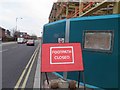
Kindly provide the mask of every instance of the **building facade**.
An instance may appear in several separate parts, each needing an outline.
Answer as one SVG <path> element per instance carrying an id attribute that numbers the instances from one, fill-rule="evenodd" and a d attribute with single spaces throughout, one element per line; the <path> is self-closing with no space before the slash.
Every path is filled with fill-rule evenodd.
<path id="1" fill-rule="evenodd" d="M 5 37 L 5 29 L 1 27 L 0 28 L 0 40 L 3 40 Z"/>

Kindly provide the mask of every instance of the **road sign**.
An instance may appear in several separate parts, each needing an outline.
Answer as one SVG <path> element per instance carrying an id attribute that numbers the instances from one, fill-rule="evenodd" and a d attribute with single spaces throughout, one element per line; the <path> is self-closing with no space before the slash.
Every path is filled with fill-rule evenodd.
<path id="1" fill-rule="evenodd" d="M 42 60 L 41 64 L 42 64 L 41 66 L 42 70 L 40 71 L 45 72 L 54 72 L 58 71 L 56 72 L 69 71 L 82 71 L 85 69 L 83 68 L 82 55 L 81 44 L 79 43 L 68 43 L 60 44 L 56 43 L 58 44 L 42 44 Z"/>
<path id="2" fill-rule="evenodd" d="M 64 43 L 64 38 L 58 38 L 58 43 Z"/>

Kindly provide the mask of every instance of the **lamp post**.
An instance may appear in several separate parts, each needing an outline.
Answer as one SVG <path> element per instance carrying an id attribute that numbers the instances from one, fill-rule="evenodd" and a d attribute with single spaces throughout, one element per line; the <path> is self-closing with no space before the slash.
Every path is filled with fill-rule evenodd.
<path id="1" fill-rule="evenodd" d="M 22 18 L 16 18 L 16 32 L 17 30 L 17 23 L 18 19 L 24 19 Z M 17 40 L 17 36 L 15 34 L 15 42 Z"/>
<path id="2" fill-rule="evenodd" d="M 17 30 L 17 23 L 18 19 L 24 19 L 22 18 L 16 18 L 16 32 Z"/>

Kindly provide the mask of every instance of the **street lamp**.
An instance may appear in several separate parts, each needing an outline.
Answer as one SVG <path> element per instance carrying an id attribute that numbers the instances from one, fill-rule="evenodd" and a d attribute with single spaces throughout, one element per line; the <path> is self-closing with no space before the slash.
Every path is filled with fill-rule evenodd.
<path id="1" fill-rule="evenodd" d="M 24 19 L 22 18 L 16 18 L 16 32 L 17 30 L 17 23 L 18 19 Z"/>

